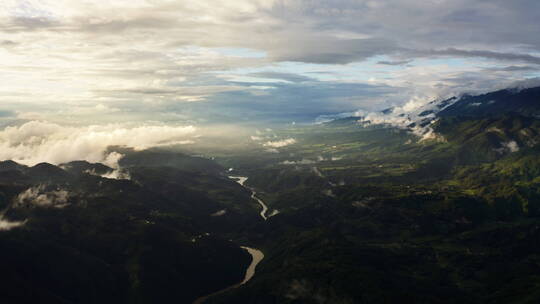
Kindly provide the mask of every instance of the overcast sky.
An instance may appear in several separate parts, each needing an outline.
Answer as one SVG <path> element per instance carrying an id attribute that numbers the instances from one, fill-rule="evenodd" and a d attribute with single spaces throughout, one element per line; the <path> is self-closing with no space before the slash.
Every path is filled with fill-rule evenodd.
<path id="1" fill-rule="evenodd" d="M 0 6 L 0 119 L 4 125 L 14 121 L 37 120 L 68 124 L 159 122 L 189 124 L 312 121 L 319 115 L 364 110 L 374 110 L 407 103 L 421 103 L 437 97 L 464 92 L 490 91 L 517 80 L 538 77 L 540 73 L 540 1 L 536 0 L 308 0 L 303 1 L 281 0 L 193 0 L 2 0 Z"/>

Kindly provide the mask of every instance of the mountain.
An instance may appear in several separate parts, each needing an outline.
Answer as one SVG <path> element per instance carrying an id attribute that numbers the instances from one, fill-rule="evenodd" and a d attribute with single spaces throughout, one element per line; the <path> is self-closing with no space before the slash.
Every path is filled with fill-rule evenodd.
<path id="1" fill-rule="evenodd" d="M 10 160 L 0 162 L 0 182 L 6 182 L 11 183 L 23 180 L 27 177 L 23 173 L 27 168 L 27 167 Z"/>
<path id="2" fill-rule="evenodd" d="M 262 263 L 250 287 L 236 290 L 212 300 L 208 303 L 395 303 L 531 303 L 540 300 L 539 280 L 536 275 L 540 265 L 535 258 L 540 249 L 538 225 L 540 221 L 540 151 L 540 119 L 534 114 L 540 105 L 535 97 L 537 89 L 505 90 L 478 96 L 465 96 L 436 101 L 407 114 L 398 109 L 388 109 L 374 115 L 344 118 L 313 126 L 293 127 L 273 132 L 277 138 L 294 138 L 297 143 L 270 153 L 256 147 L 239 155 L 226 159 L 233 168 L 242 168 L 250 178 L 246 181 L 270 207 L 280 209 L 280 214 L 270 219 L 264 232 L 267 261 Z M 476 107 L 481 98 L 486 101 L 482 111 L 460 113 L 462 108 Z"/>
<path id="3" fill-rule="evenodd" d="M 395 107 L 386 109 L 380 112 L 371 113 L 355 119 L 365 125 L 388 125 L 410 130 L 412 132 L 427 139 L 433 138 L 432 129 L 432 124 L 443 118 L 457 117 L 471 119 L 481 119 L 497 117 L 504 115 L 512 115 L 536 118 L 540 118 L 540 87 L 534 87 L 525 89 L 511 88 L 479 95 L 465 95 L 432 101 L 426 104 L 408 111 L 402 107 Z M 350 121 L 355 118 L 343 118 L 330 123 Z"/>
<path id="4" fill-rule="evenodd" d="M 7 160 L 5 161 L 1 161 L 0 164 L 0 172 L 13 171 L 21 171 L 27 168 L 25 167 L 27 166 L 21 165 L 11 160 Z"/>
<path id="5" fill-rule="evenodd" d="M 401 108 L 389 108 L 377 113 L 373 113 L 360 117 L 341 118 L 326 124 L 330 126 L 358 125 L 371 128 L 377 127 L 400 128 L 418 136 L 419 141 L 433 140 L 447 142 L 453 144 L 449 149 L 460 155 L 461 163 L 472 163 L 486 161 L 492 161 L 509 153 L 532 147 L 540 142 L 540 87 L 522 89 L 511 88 L 479 95 L 465 95 L 442 100 L 436 100 L 410 111 L 405 111 Z"/>
<path id="6" fill-rule="evenodd" d="M 456 102 L 437 113 L 437 117 L 447 117 L 451 116 L 468 117 L 477 117 L 481 118 L 490 117 L 496 117 L 507 113 L 518 114 L 522 116 L 540 118 L 540 87 L 525 89 L 506 89 L 475 96 L 471 96 L 467 95 L 462 97 Z"/>
<path id="7" fill-rule="evenodd" d="M 536 146 L 540 141 L 540 120 L 535 118 L 523 116 L 519 114 L 509 113 L 505 113 L 497 116 L 487 116 L 486 118 L 468 117 L 442 117 L 432 126 L 434 131 L 444 139 L 459 148 L 462 155 L 462 159 L 468 158 L 467 163 L 475 162 L 492 161 L 505 155 Z"/>
<path id="8" fill-rule="evenodd" d="M 72 174 L 80 175 L 86 173 L 91 173 L 97 175 L 104 175 L 112 172 L 114 169 L 102 164 L 98 163 L 90 163 L 86 161 L 74 161 L 59 165 L 59 167 Z"/>
<path id="9" fill-rule="evenodd" d="M 126 172 L 124 180 L 100 177 L 114 169 L 80 160 L 59 166 L 43 163 L 29 168 L 10 161 L 0 163 L 0 258 L 3 262 L 0 303 L 190 303 L 202 296 L 211 295 L 203 303 L 515 303 L 536 303 L 540 301 L 540 259 L 540 118 L 536 116 L 538 89 L 506 90 L 475 96 L 464 96 L 433 102 L 410 113 L 394 108 L 363 117 L 349 117 L 325 123 L 259 131 L 256 138 L 238 148 L 216 146 L 191 154 L 172 148 L 157 148 L 140 151 L 119 147 L 108 148 L 120 156 L 119 167 Z M 241 287 L 227 289 L 241 281 L 252 258 L 241 246 L 252 246 L 265 253 L 252 279 Z M 287 140 L 290 144 L 268 150 L 264 142 Z M 227 175 L 246 177 L 243 187 Z M 261 202 L 268 207 L 267 218 L 261 218 Z"/>
<path id="10" fill-rule="evenodd" d="M 219 172 L 208 170 L 209 162 L 178 153 L 177 157 L 185 167 L 180 168 L 180 162 L 173 162 L 173 167 L 160 162 L 159 167 L 140 167 L 131 162 L 132 180 L 120 180 L 103 178 L 94 174 L 111 170 L 104 165 L 78 161 L 56 166 L 45 162 L 29 168 L 14 162 L 3 162 L 4 173 L 18 174 L 17 180 L 0 179 L 0 256 L 3 262 L 0 303 L 130 303 L 173 302 L 188 303 L 199 297 L 241 281 L 250 258 L 246 251 L 240 248 L 243 227 L 254 225 L 261 220 L 256 209 L 257 203 L 250 199 L 249 192 Z M 131 151 L 130 159 L 154 159 L 154 165 L 159 158 L 149 151 Z M 222 209 L 226 216 L 211 216 Z M 176 158 L 170 153 L 166 162 Z M 211 168 L 220 168 L 216 163 Z"/>
<path id="11" fill-rule="evenodd" d="M 225 171 L 222 167 L 209 159 L 199 157 L 189 156 L 185 154 L 177 152 L 173 152 L 163 149 L 156 148 L 140 151 L 135 151 L 131 149 L 119 148 L 112 149 L 124 155 L 124 157 L 120 159 L 119 164 L 122 168 L 139 167 L 171 167 L 181 169 L 185 171 L 202 171 L 214 174 Z"/>
<path id="12" fill-rule="evenodd" d="M 28 176 L 33 180 L 40 182 L 46 182 L 63 181 L 67 180 L 71 175 L 66 171 L 61 168 L 56 166 L 49 163 L 40 163 L 36 165 L 25 170 L 24 174 Z"/>

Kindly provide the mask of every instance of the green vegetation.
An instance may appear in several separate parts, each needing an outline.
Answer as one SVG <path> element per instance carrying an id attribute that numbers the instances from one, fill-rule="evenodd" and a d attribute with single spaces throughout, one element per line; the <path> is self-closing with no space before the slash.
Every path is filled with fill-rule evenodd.
<path id="1" fill-rule="evenodd" d="M 68 164 L 69 173 L 51 165 L 42 164 L 31 168 L 19 167 L 21 179 L 0 185 L 0 191 L 6 219 L 26 221 L 25 226 L 7 231 L 0 231 L 0 257 L 3 262 L 1 283 L 3 292 L 0 298 L 3 303 L 138 303 L 173 302 L 188 303 L 196 298 L 241 280 L 251 257 L 234 242 L 228 241 L 243 227 L 252 225 L 257 219 L 257 210 L 250 201 L 249 194 L 235 183 L 226 179 L 201 165 L 205 160 L 178 155 L 183 165 L 190 159 L 194 161 L 188 172 L 176 167 L 153 167 L 162 164 L 140 165 L 130 168 L 131 180 L 113 180 L 87 174 L 85 170 L 96 165 L 85 163 Z M 36 189 L 35 196 L 24 205 L 18 204 L 27 189 Z M 62 199 L 54 196 L 61 190 L 69 195 L 65 204 L 54 205 Z M 209 215 L 222 209 L 227 210 L 227 217 L 213 217 Z M 201 190 L 210 188 L 215 191 L 208 193 Z M 141 155 L 148 158 L 148 151 Z"/>
<path id="2" fill-rule="evenodd" d="M 20 227 L 0 232 L 0 259 L 4 262 L 0 300 L 7 303 L 187 303 L 241 281 L 250 256 L 238 246 L 256 247 L 266 254 L 253 279 L 245 285 L 210 298 L 204 303 L 538 303 L 540 299 L 540 123 L 538 116 L 538 88 L 517 93 L 504 91 L 463 98 L 436 115 L 436 122 L 431 126 L 438 137 L 422 141 L 408 131 L 387 126 L 369 126 L 349 118 L 318 125 L 292 127 L 265 132 L 255 139 L 240 139 L 230 145 L 193 145 L 192 150 L 156 149 L 138 152 L 118 147 L 110 148 L 127 155 L 119 162 L 132 180 L 112 180 L 90 174 L 108 174 L 113 170 L 103 165 L 75 162 L 57 167 L 44 163 L 30 168 L 11 162 L 0 163 L 0 206 L 5 220 L 27 222 Z M 250 198 L 251 192 L 229 179 L 227 175 L 248 176 L 247 182 L 276 214 L 265 221 L 259 216 L 260 206 Z M 294 138 L 293 144 L 272 147 L 268 142 Z M 61 197 L 49 204 L 53 195 Z M 34 192 L 34 201 L 27 199 Z"/>
<path id="3" fill-rule="evenodd" d="M 297 144 L 282 148 L 277 155 L 260 151 L 256 162 L 243 165 L 251 152 L 226 159 L 250 177 L 247 183 L 256 188 L 269 206 L 281 210 L 280 215 L 270 219 L 266 227 L 260 229 L 265 236 L 260 242 L 269 258 L 262 263 L 255 279 L 246 286 L 214 299 L 210 303 L 533 303 L 540 301 L 540 242 L 540 145 L 540 120 L 518 111 L 495 115 L 459 116 L 441 115 L 433 127 L 439 136 L 436 140 L 421 141 L 404 131 L 376 126 L 367 127 L 349 119 L 316 126 L 298 127 L 276 132 L 277 138 L 296 138 Z"/>

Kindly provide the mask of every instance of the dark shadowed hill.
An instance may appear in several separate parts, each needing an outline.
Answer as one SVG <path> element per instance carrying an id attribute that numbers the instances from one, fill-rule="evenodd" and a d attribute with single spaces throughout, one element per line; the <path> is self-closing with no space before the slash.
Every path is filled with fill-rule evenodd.
<path id="1" fill-rule="evenodd" d="M 247 192 L 234 182 L 208 170 L 208 162 L 189 161 L 189 156 L 179 155 L 182 164 L 191 163 L 186 171 L 164 163 L 160 163 L 160 169 L 130 165 L 135 180 L 116 180 L 95 176 L 95 172 L 109 170 L 106 166 L 79 161 L 63 165 L 65 169 L 44 163 L 29 168 L 6 161 L 6 174 L 17 175 L 17 180 L 0 179 L 0 205 L 2 212 L 0 227 L 0 258 L 3 262 L 2 270 L 0 303 L 156 303 L 188 303 L 198 297 L 241 281 L 250 256 L 231 239 L 239 236 L 243 227 L 248 227 L 260 220 Z M 226 209 L 226 216 L 216 218 L 212 214 Z M 23 223 L 17 227 L 9 228 L 2 223 Z M 144 154 L 144 160 L 157 159 Z M 214 164 L 214 172 L 220 167 Z"/>

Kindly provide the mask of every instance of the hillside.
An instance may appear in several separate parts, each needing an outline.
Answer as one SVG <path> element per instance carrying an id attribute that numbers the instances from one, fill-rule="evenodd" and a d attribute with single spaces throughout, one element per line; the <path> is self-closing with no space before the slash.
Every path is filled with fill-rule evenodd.
<path id="1" fill-rule="evenodd" d="M 23 223 L 21 227 L 0 231 L 0 257 L 3 261 L 2 303 L 139 303 L 180 301 L 189 302 L 200 296 L 242 280 L 245 265 L 249 264 L 249 255 L 228 239 L 240 237 L 236 223 L 250 226 L 257 220 L 256 204 L 251 202 L 248 194 L 234 182 L 208 171 L 206 166 L 199 166 L 201 160 L 195 159 L 185 170 L 178 164 L 189 164 L 189 156 L 177 155 L 181 162 L 174 162 L 175 168 L 163 163 L 158 172 L 150 167 L 130 166 L 131 181 L 104 178 L 94 175 L 101 169 L 104 173 L 110 169 L 100 164 L 77 162 L 63 165 L 68 171 L 50 164 L 39 164 L 30 168 L 11 162 L 2 162 L 2 169 L 17 180 L 4 179 L 0 184 L 2 222 Z M 218 210 L 227 210 L 227 218 L 211 217 Z M 142 152 L 144 160 L 151 157 L 151 151 Z"/>
<path id="2" fill-rule="evenodd" d="M 240 246 L 253 246 L 265 253 L 252 281 L 206 299 L 204 303 L 532 303 L 539 302 L 540 241 L 540 120 L 536 115 L 538 89 L 516 91 L 506 90 L 478 96 L 464 96 L 428 105 L 440 110 L 417 114 L 431 123 L 421 126 L 434 134 L 427 139 L 417 125 L 374 124 L 356 116 L 321 124 L 290 127 L 262 132 L 254 138 L 239 140 L 239 149 L 212 147 L 194 151 L 166 148 L 138 151 L 121 147 L 108 148 L 124 155 L 115 168 L 78 160 L 58 166 L 44 163 L 29 167 L 10 161 L 0 162 L 0 240 L 2 261 L 7 261 L 0 284 L 7 289 L 1 297 L 9 303 L 102 303 L 104 298 L 113 303 L 189 302 L 240 282 L 251 257 Z M 269 207 L 268 220 L 262 219 L 255 195 Z M 246 176 L 245 188 L 227 176 Z M 384 115 L 397 114 L 389 109 Z"/>

